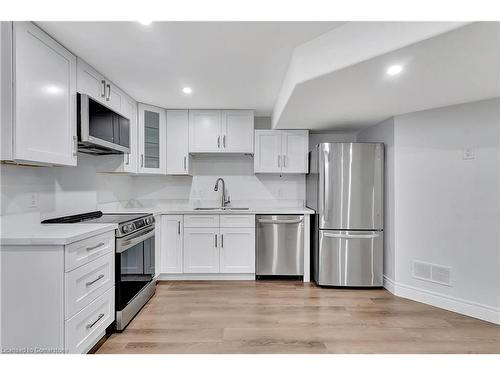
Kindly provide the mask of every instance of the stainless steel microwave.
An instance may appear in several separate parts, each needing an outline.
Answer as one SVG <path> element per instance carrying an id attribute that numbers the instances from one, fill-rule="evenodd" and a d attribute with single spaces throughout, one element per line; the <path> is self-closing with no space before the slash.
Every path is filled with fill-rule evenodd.
<path id="1" fill-rule="evenodd" d="M 118 154 L 130 152 L 130 120 L 114 111 L 110 108 L 102 104 L 85 94 L 77 93 L 77 120 L 78 142 L 78 151 L 91 154 Z"/>

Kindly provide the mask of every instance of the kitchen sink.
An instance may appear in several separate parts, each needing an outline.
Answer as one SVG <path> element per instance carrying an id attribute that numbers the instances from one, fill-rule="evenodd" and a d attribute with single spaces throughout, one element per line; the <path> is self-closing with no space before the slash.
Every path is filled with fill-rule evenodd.
<path id="1" fill-rule="evenodd" d="M 214 210 L 249 210 L 249 208 L 248 207 L 244 208 L 236 207 L 223 207 L 225 208 L 217 207 L 198 207 L 193 210 L 207 211 Z"/>

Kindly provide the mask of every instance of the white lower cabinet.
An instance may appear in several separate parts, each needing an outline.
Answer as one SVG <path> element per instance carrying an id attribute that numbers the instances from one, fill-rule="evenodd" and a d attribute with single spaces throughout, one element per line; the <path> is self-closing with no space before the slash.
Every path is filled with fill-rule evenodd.
<path id="1" fill-rule="evenodd" d="M 2 283 L 16 287 L 2 289 L 2 347 L 13 352 L 24 351 L 35 353 L 87 353 L 105 333 L 106 328 L 115 320 L 115 276 L 114 261 L 115 253 L 114 230 L 111 231 L 65 245 L 2 245 L 2 260 L 1 265 Z M 85 257 L 80 249 L 93 255 Z"/>
<path id="2" fill-rule="evenodd" d="M 159 265 L 161 273 L 170 273 L 176 274 L 183 273 L 183 235 L 184 231 L 183 222 L 183 215 L 161 215 L 161 224 L 160 261 Z"/>
<path id="3" fill-rule="evenodd" d="M 220 253 L 219 257 L 220 273 L 255 273 L 255 228 L 220 228 Z"/>
<path id="4" fill-rule="evenodd" d="M 115 319 L 115 289 L 113 287 L 106 292 L 87 306 L 66 322 L 65 335 L 65 347 L 68 353 L 84 353 L 91 349 L 94 344 L 101 338 L 105 330 Z"/>
<path id="5" fill-rule="evenodd" d="M 183 269 L 184 273 L 219 273 L 219 249 L 218 244 L 219 228 L 184 228 L 184 265 Z"/>
<path id="6" fill-rule="evenodd" d="M 161 245 L 161 274 L 166 275 L 170 278 L 188 278 L 208 274 L 214 274 L 214 278 L 226 274 L 255 274 L 255 240 L 254 215 L 224 215 L 202 214 L 189 214 L 187 215 L 163 215 L 161 221 L 162 240 Z"/>

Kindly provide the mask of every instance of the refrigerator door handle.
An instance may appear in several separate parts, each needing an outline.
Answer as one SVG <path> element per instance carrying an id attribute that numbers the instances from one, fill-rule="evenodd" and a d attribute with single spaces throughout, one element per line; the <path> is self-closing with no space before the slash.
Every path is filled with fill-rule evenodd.
<path id="1" fill-rule="evenodd" d="M 381 235 L 377 234 L 365 234 L 367 235 L 360 234 L 352 235 L 346 234 L 328 233 L 324 233 L 324 237 L 335 238 L 355 239 L 370 239 L 377 238 Z"/>

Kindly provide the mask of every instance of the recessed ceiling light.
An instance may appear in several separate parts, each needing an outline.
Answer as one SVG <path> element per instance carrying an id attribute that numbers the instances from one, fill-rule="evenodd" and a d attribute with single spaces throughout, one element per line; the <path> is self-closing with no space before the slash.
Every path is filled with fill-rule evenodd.
<path id="1" fill-rule="evenodd" d="M 153 22 L 149 20 L 142 20 L 138 21 L 138 22 L 143 25 L 148 26 Z"/>
<path id="2" fill-rule="evenodd" d="M 182 90 L 183 93 L 188 95 L 192 93 L 192 91 L 191 87 L 184 87 Z"/>
<path id="3" fill-rule="evenodd" d="M 401 73 L 403 69 L 404 68 L 400 65 L 392 65 L 387 69 L 386 73 L 391 76 L 397 75 Z"/>

